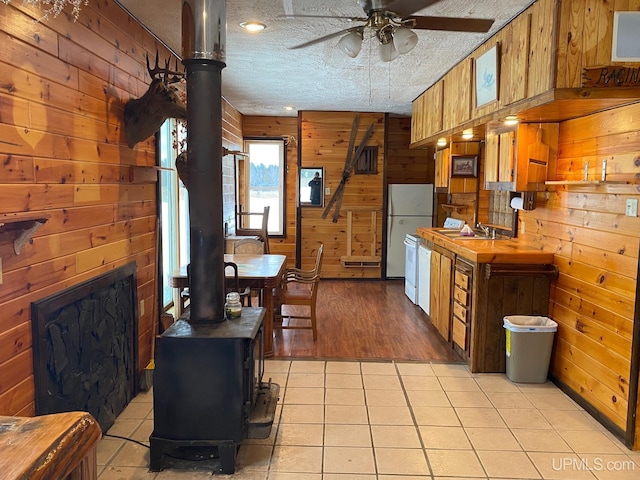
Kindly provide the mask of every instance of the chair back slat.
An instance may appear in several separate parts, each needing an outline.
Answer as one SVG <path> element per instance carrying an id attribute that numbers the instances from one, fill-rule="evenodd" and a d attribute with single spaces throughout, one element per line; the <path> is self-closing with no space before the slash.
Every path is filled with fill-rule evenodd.
<path id="1" fill-rule="evenodd" d="M 241 206 L 236 212 L 236 235 L 241 236 L 247 236 L 256 235 L 260 237 L 264 243 L 264 253 L 270 253 L 268 238 L 268 222 L 270 206 L 265 206 L 263 212 L 245 212 L 241 210 Z M 259 228 L 251 228 L 249 224 L 249 219 L 253 216 L 262 216 L 261 227 Z"/>
<path id="2" fill-rule="evenodd" d="M 262 255 L 264 252 L 264 242 L 261 240 L 250 238 L 236 240 L 233 245 L 233 253 L 238 254 L 245 254 Z"/>

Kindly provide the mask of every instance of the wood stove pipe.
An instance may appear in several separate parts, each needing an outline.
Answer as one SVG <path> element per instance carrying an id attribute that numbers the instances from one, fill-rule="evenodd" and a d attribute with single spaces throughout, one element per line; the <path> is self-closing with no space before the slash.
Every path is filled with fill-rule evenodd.
<path id="1" fill-rule="evenodd" d="M 182 34 L 183 62 L 186 68 L 187 90 L 187 134 L 190 234 L 190 281 L 191 323 L 218 323 L 224 321 L 224 307 L 225 293 L 222 170 L 222 101 L 221 72 L 225 66 L 226 16 L 225 0 L 182 0 Z"/>

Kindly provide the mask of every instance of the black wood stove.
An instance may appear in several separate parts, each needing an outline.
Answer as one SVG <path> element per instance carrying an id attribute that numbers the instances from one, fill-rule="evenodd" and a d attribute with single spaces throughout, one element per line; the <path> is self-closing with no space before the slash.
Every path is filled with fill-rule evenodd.
<path id="1" fill-rule="evenodd" d="M 165 331 L 159 340 L 154 375 L 154 430 L 150 438 L 151 449 L 150 471 L 162 471 L 164 454 L 171 456 L 184 455 L 191 446 L 195 458 L 199 455 L 218 459 L 222 473 L 233 473 L 235 469 L 235 456 L 241 441 L 247 438 L 268 438 L 272 426 L 280 387 L 276 384 L 262 382 L 263 369 L 263 308 L 244 308 L 241 317 L 221 323 L 206 325 L 193 325 L 188 322 L 188 314 Z"/>
<path id="2" fill-rule="evenodd" d="M 182 0 L 182 19 L 183 62 L 186 66 L 188 167 L 191 268 L 189 277 L 190 309 L 159 338 L 154 371 L 154 430 L 150 438 L 150 470 L 159 472 L 168 458 L 205 459 L 218 459 L 218 469 L 227 474 L 235 472 L 235 456 L 242 440 L 248 438 L 268 438 L 274 420 L 279 388 L 277 384 L 262 383 L 263 365 L 263 308 L 244 308 L 240 318 L 226 321 L 224 314 L 225 293 L 222 167 L 222 114 L 221 71 L 225 66 L 226 7 L 224 0 Z"/>

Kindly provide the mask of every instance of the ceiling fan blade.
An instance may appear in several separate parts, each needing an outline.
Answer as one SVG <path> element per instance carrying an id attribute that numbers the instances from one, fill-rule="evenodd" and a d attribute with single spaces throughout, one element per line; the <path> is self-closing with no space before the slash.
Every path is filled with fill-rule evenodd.
<path id="1" fill-rule="evenodd" d="M 320 43 L 335 37 L 352 32 L 364 29 L 364 26 L 355 26 L 326 35 L 309 41 L 289 48 L 290 49 L 298 49 L 307 47 L 315 44 Z"/>
<path id="2" fill-rule="evenodd" d="M 442 0 L 395 0 L 390 2 L 385 6 L 384 10 L 392 12 L 397 14 L 402 17 L 408 16 L 419 10 L 441 1 Z"/>
<path id="3" fill-rule="evenodd" d="M 411 20 L 415 22 L 414 26 L 409 28 L 446 31 L 469 32 L 473 32 L 484 33 L 488 32 L 494 22 L 494 19 L 466 18 L 456 17 L 422 16 L 410 16 L 403 20 Z"/>
<path id="4" fill-rule="evenodd" d="M 293 14 L 289 15 L 285 14 L 286 15 L 278 15 L 279 18 L 293 19 L 300 18 L 313 18 L 336 19 L 340 19 L 350 21 L 359 21 L 366 22 L 368 18 L 358 17 L 341 16 L 319 15 Z"/>

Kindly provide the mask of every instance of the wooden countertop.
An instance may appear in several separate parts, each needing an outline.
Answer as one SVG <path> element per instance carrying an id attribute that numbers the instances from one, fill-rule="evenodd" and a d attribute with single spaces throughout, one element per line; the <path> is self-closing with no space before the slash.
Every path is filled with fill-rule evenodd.
<path id="1" fill-rule="evenodd" d="M 486 239 L 488 240 L 458 238 L 438 233 L 442 228 L 430 228 L 418 227 L 417 232 L 420 237 L 444 248 L 462 257 L 475 263 L 543 264 L 553 263 L 553 253 L 543 251 L 528 244 L 522 239 Z"/>
<path id="2" fill-rule="evenodd" d="M 0 468 L 2 479 L 21 479 L 40 480 L 71 478 L 82 480 L 97 478 L 96 448 L 102 432 L 95 419 L 87 412 L 68 412 L 34 417 L 10 417 L 0 416 Z"/>

